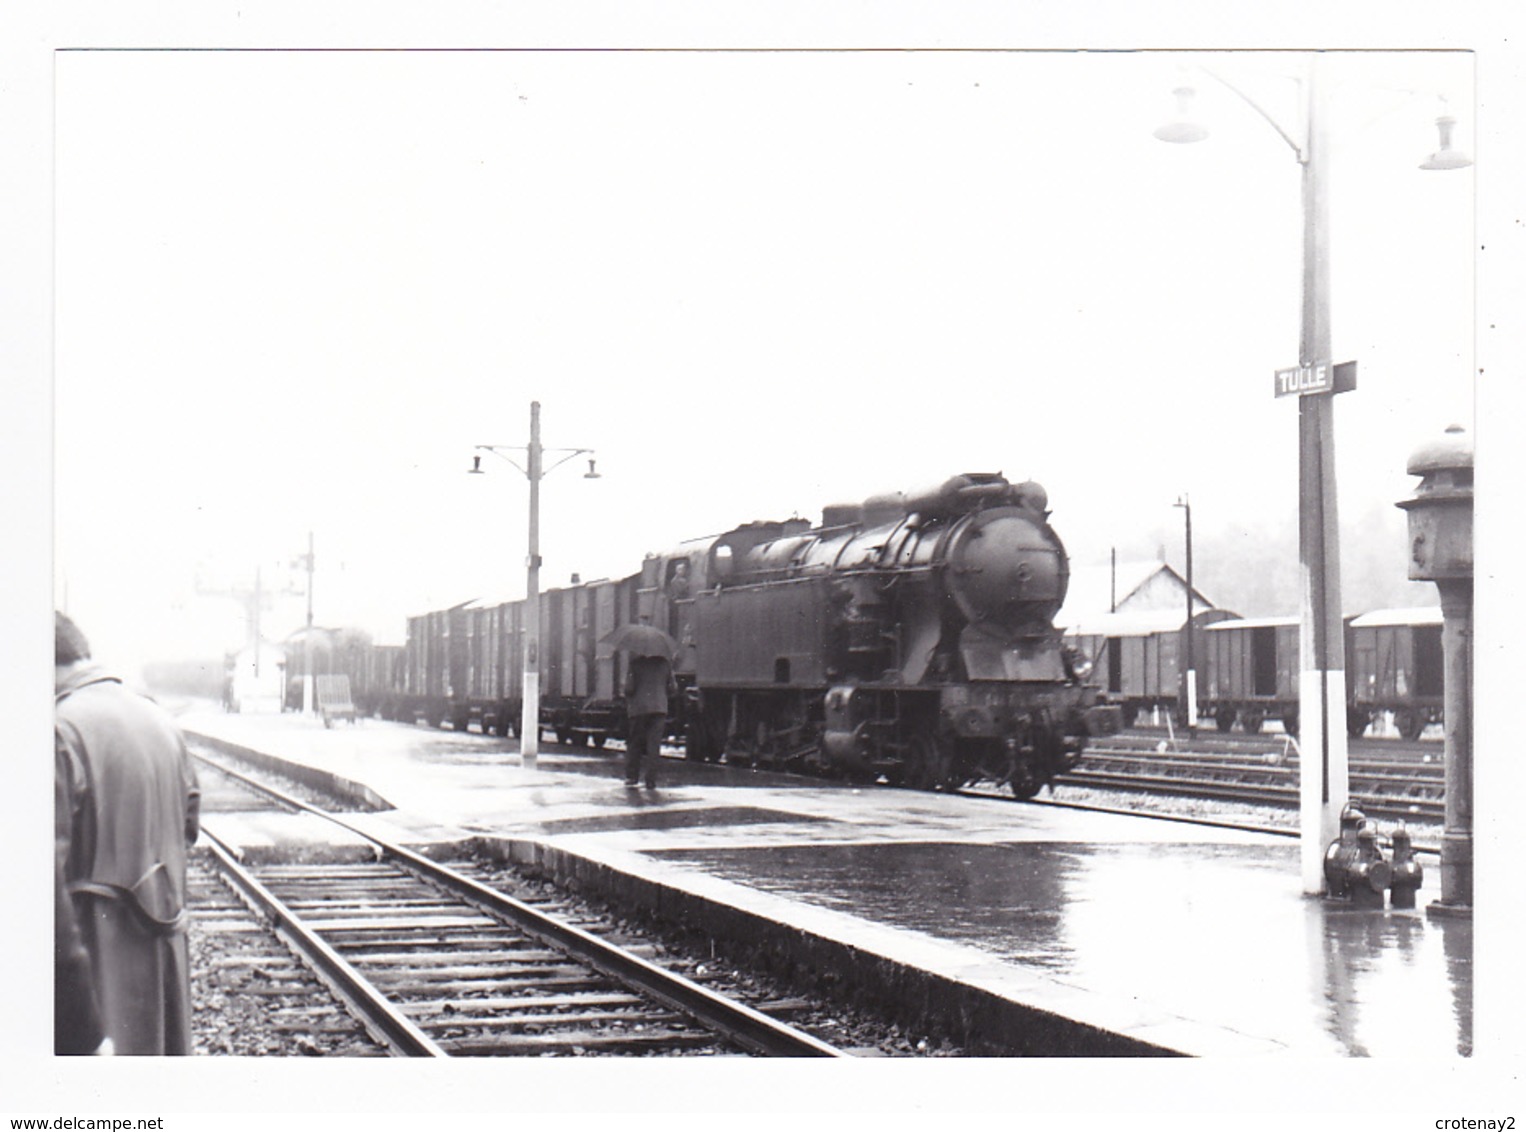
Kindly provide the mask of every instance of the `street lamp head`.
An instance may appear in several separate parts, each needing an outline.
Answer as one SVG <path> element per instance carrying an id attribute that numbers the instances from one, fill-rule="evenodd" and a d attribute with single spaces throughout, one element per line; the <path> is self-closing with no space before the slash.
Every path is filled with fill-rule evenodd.
<path id="1" fill-rule="evenodd" d="M 583 478 L 588 479 L 596 479 L 601 478 L 601 474 L 597 472 L 595 466 L 596 462 L 595 458 L 590 458 L 588 461 L 589 468 L 588 472 L 584 474 Z"/>
<path id="2" fill-rule="evenodd" d="M 1452 131 L 1456 123 L 1456 119 L 1446 113 L 1436 119 L 1439 136 L 1439 149 L 1418 167 L 1423 170 L 1451 170 L 1469 167 L 1474 163 L 1463 153 L 1452 148 Z"/>
<path id="3" fill-rule="evenodd" d="M 1208 136 L 1207 128 L 1191 118 L 1191 100 L 1195 94 L 1194 88 L 1185 85 L 1175 88 L 1173 93 L 1177 101 L 1176 118 L 1153 131 L 1153 136 L 1162 141 L 1181 144 L 1199 142 Z"/>

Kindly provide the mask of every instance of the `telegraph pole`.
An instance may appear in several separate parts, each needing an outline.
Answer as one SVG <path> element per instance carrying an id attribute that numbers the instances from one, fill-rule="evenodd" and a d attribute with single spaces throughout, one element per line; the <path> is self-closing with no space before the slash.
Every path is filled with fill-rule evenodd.
<path id="1" fill-rule="evenodd" d="M 1184 690 L 1184 720 L 1189 735 L 1194 734 L 1198 720 L 1193 618 L 1194 613 L 1193 554 L 1191 507 L 1188 495 L 1184 493 L 1175 505 L 1184 509 L 1185 517 L 1186 602 L 1185 643 L 1185 664 L 1186 680 Z"/>
<path id="2" fill-rule="evenodd" d="M 592 449 L 552 449 L 562 457 L 546 470 L 543 465 L 545 451 L 540 440 L 540 403 L 535 401 L 531 403 L 530 443 L 526 449 L 515 449 L 494 445 L 476 445 L 478 449 L 488 450 L 509 462 L 525 474 L 529 482 L 529 519 L 524 637 L 520 747 L 522 768 L 536 769 L 540 733 L 539 718 L 540 688 L 540 602 L 539 575 L 542 562 L 540 552 L 540 508 L 539 485 L 545 474 L 577 455 L 592 454 Z M 504 453 L 511 450 L 523 450 L 527 461 L 522 465 Z M 583 478 L 596 479 L 601 477 L 595 469 L 595 459 L 589 458 L 589 470 Z M 469 471 L 473 474 L 482 474 L 479 455 Z"/>
<path id="3" fill-rule="evenodd" d="M 1333 413 L 1335 388 L 1299 395 L 1299 534 L 1301 586 L 1299 712 L 1300 763 L 1301 872 L 1306 895 L 1324 892 L 1323 855 L 1339 832 L 1339 816 L 1349 794 L 1345 709 L 1346 703 Z M 1299 367 L 1332 368 L 1329 259 L 1328 129 L 1321 56 L 1312 52 L 1303 89 L 1306 130 L 1302 159 L 1303 245 L 1303 295 Z"/>
<path id="4" fill-rule="evenodd" d="M 1237 85 L 1203 66 L 1204 71 L 1242 99 L 1271 126 L 1295 152 L 1302 171 L 1302 302 L 1299 365 L 1274 371 L 1276 397 L 1297 395 L 1299 402 L 1299 547 L 1301 582 L 1299 689 L 1301 875 L 1306 895 L 1324 892 L 1323 853 L 1339 833 L 1339 815 L 1348 798 L 1345 666 L 1338 537 L 1333 416 L 1333 395 L 1355 388 L 1356 362 L 1335 364 L 1331 357 L 1328 164 L 1330 150 L 1323 54 L 1310 51 L 1300 93 L 1301 139 L 1291 133 Z M 1154 131 L 1158 140 L 1191 144 L 1209 136 L 1206 128 L 1188 118 L 1187 107 L 1194 90 L 1185 86 L 1176 89 L 1180 117 Z M 1473 162 L 1450 146 L 1454 118 L 1445 113 L 1437 120 L 1440 148 L 1419 166 L 1429 170 L 1461 169 Z"/>
<path id="5" fill-rule="evenodd" d="M 521 765 L 527 769 L 536 769 L 540 733 L 539 718 L 540 689 L 539 685 L 540 609 L 539 576 L 541 561 L 539 550 L 539 484 L 543 474 L 540 432 L 540 402 L 531 403 L 530 443 L 527 454 L 529 489 L 529 521 L 527 567 L 527 587 L 521 735 Z"/>
<path id="6" fill-rule="evenodd" d="M 252 649 L 252 675 L 257 681 L 260 675 L 262 635 L 262 613 L 269 604 L 272 594 L 263 587 L 262 567 L 257 563 L 252 585 L 232 585 L 219 589 L 206 586 L 198 575 L 194 588 L 199 595 L 230 598 L 238 602 L 244 610 L 246 625 L 246 649 Z M 295 588 L 278 589 L 277 594 L 295 596 Z"/>

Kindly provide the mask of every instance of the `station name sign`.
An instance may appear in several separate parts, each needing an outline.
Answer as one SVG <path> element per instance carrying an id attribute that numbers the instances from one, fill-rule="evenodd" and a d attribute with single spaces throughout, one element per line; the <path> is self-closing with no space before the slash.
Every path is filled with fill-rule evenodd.
<path id="1" fill-rule="evenodd" d="M 1303 396 L 1307 395 L 1346 392 L 1356 387 L 1356 361 L 1337 364 L 1322 362 L 1276 370 L 1274 374 L 1274 396 L 1279 397 L 1294 395 Z"/>

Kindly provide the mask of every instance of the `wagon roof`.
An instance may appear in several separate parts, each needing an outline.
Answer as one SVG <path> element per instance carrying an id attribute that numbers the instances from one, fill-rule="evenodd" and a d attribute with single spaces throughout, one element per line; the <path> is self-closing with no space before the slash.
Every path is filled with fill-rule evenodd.
<path id="1" fill-rule="evenodd" d="M 1353 618 L 1351 623 L 1353 627 L 1378 627 L 1404 625 L 1440 625 L 1443 621 L 1441 608 L 1437 607 L 1412 607 L 1374 610 Z"/>
<path id="2" fill-rule="evenodd" d="M 1222 621 L 1207 627 L 1207 631 L 1220 631 L 1233 629 L 1279 627 L 1296 627 L 1301 623 L 1298 616 L 1289 615 L 1283 616 L 1252 618 L 1245 618 Z"/>

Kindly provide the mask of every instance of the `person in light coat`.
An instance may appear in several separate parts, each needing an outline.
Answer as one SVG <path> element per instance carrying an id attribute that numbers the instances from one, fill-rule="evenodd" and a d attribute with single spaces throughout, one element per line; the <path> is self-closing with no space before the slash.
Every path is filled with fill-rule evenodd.
<path id="1" fill-rule="evenodd" d="M 91 661 L 88 642 L 67 616 L 55 614 L 55 866 L 59 889 L 55 930 L 55 1053 L 187 1054 L 191 1051 L 189 961 L 185 930 L 187 849 L 199 833 L 199 790 L 182 735 L 168 714 Z"/>

